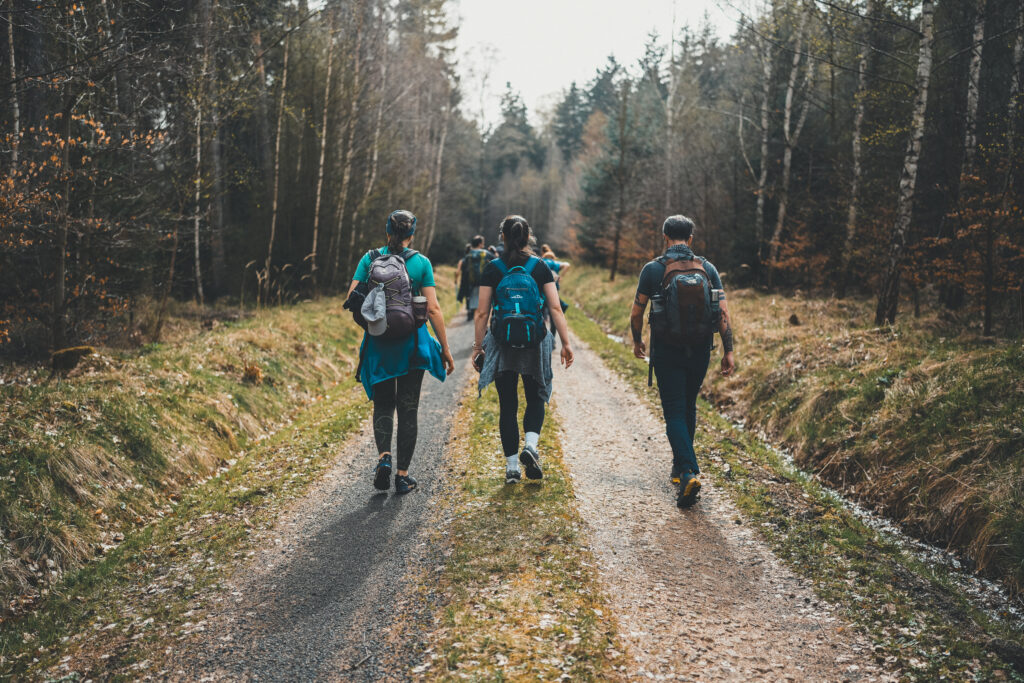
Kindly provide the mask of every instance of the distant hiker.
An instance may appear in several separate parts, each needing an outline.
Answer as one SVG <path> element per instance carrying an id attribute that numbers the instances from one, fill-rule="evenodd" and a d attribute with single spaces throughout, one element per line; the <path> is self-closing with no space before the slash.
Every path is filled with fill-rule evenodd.
<path id="1" fill-rule="evenodd" d="M 467 304 L 467 320 L 473 320 L 478 304 L 480 283 L 487 263 L 496 257 L 484 248 L 485 241 L 482 235 L 477 235 L 470 241 L 470 249 L 461 262 L 460 269 L 463 284 L 462 288 Z"/>
<path id="2" fill-rule="evenodd" d="M 490 262 L 483 273 L 475 322 L 475 339 L 473 347 L 473 365 L 480 373 L 478 386 L 481 391 L 493 381 L 497 390 L 500 410 L 499 431 L 506 462 L 506 484 L 513 484 L 521 480 L 519 461 L 524 465 L 527 479 L 541 479 L 543 475 L 538 449 L 539 434 L 545 417 L 545 405 L 552 393 L 552 335 L 547 333 L 542 316 L 545 307 L 549 310 L 562 343 L 561 361 L 567 369 L 572 365 L 574 356 L 569 344 L 567 323 L 561 310 L 552 272 L 529 248 L 531 229 L 525 218 L 513 214 L 502 221 L 500 229 L 504 245 L 503 256 Z M 518 385 L 521 376 L 527 405 L 524 420 L 525 444 L 521 452 L 518 422 Z"/>
<path id="3" fill-rule="evenodd" d="M 552 272 L 555 278 L 556 289 L 560 290 L 560 280 L 562 273 L 571 267 L 570 262 L 559 261 L 551 248 L 547 243 L 541 246 L 541 257 L 544 262 Z M 568 305 L 563 300 L 559 299 L 560 305 L 563 313 L 568 309 Z M 555 330 L 552 320 L 551 331 L 554 335 Z"/>
<path id="4" fill-rule="evenodd" d="M 389 214 L 386 224 L 387 245 L 367 252 L 360 261 L 353 278 L 346 307 L 358 312 L 367 329 L 361 346 L 359 375 L 368 396 L 374 403 L 373 426 L 379 458 L 374 471 L 374 487 L 383 491 L 389 490 L 392 470 L 392 437 L 397 409 L 397 468 L 394 479 L 396 493 L 403 494 L 416 488 L 417 482 L 408 472 L 417 437 L 417 416 L 422 379 L 426 370 L 442 382 L 454 369 L 454 362 L 447 341 L 443 313 L 438 303 L 432 267 L 429 259 L 409 247 L 416 229 L 416 217 L 408 211 L 399 210 Z M 425 324 L 428 318 L 437 338 L 430 335 Z"/>
<path id="5" fill-rule="evenodd" d="M 455 275 L 456 281 L 456 296 L 457 302 L 461 302 L 466 299 L 465 285 L 466 285 L 465 279 L 462 275 L 463 265 L 465 260 L 465 256 L 469 254 L 472 248 L 468 242 L 465 246 L 464 254 L 459 260 L 456 265 L 456 271 Z"/>
<path id="6" fill-rule="evenodd" d="M 673 453 L 672 483 L 680 483 L 677 504 L 684 508 L 693 505 L 700 490 L 699 468 L 693 446 L 696 423 L 696 404 L 699 391 L 707 371 L 715 330 L 721 334 L 723 346 L 722 375 L 730 375 L 735 368 L 731 322 L 719 273 L 710 262 L 694 254 L 691 247 L 695 223 L 688 217 L 677 215 L 666 218 L 662 228 L 666 250 L 664 255 L 646 264 L 641 273 L 630 316 L 635 357 L 644 359 L 647 349 L 642 337 L 643 317 L 648 301 L 652 303 L 650 318 L 651 335 L 650 366 L 656 376 L 666 422 L 666 429 Z"/>

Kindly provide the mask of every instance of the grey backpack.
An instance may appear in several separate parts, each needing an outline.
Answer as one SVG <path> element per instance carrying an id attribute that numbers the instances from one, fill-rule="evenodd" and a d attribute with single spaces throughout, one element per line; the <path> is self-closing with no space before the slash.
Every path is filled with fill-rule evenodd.
<path id="1" fill-rule="evenodd" d="M 400 254 L 382 254 L 380 250 L 370 251 L 371 262 L 368 279 L 370 288 L 382 286 L 385 294 L 387 327 L 379 336 L 383 339 L 397 339 L 407 337 L 414 333 L 417 328 L 413 310 L 411 282 L 408 273 L 406 264 L 407 260 L 415 256 L 418 252 L 411 249 L 407 249 Z"/>

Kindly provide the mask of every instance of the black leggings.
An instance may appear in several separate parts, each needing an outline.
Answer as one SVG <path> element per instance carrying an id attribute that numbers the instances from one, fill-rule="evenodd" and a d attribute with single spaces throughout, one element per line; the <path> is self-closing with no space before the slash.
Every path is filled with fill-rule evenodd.
<path id="1" fill-rule="evenodd" d="M 506 457 L 516 455 L 519 451 L 518 408 L 518 382 L 520 374 L 510 371 L 497 373 L 494 382 L 498 394 L 500 411 L 499 428 L 503 451 Z M 542 396 L 542 386 L 531 377 L 522 375 L 526 405 L 523 426 L 525 432 L 540 432 L 544 421 L 545 413 L 545 402 Z"/>
<path id="2" fill-rule="evenodd" d="M 394 429 L 396 409 L 398 422 L 397 437 L 397 469 L 403 471 L 408 469 L 415 448 L 417 437 L 417 414 L 424 369 L 412 370 L 406 375 L 384 381 L 373 385 L 374 406 L 373 427 L 378 453 L 391 452 L 392 436 Z"/>

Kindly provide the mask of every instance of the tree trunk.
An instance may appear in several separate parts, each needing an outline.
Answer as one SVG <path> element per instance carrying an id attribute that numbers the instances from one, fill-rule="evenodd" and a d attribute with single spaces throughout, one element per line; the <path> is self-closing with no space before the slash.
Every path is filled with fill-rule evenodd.
<path id="1" fill-rule="evenodd" d="M 1024 67 L 1024 31 L 1018 30 L 1013 50 L 1013 67 L 1010 85 L 1007 112 L 1008 124 L 1006 138 L 1006 167 L 1003 180 L 1001 208 L 1002 222 L 1009 215 L 1013 199 L 1010 191 L 1018 160 L 1016 156 L 1019 116 L 1020 118 L 1019 99 L 1021 91 L 1021 72 Z M 986 227 L 985 273 L 984 282 L 984 309 L 983 334 L 989 337 L 992 333 L 994 274 L 994 243 L 995 239 L 993 221 L 989 220 Z M 1024 0 L 1020 0 L 1018 6 L 1018 26 L 1024 25 Z M 1024 289 L 1018 292 L 1018 300 L 1020 304 L 1021 322 L 1024 323 Z"/>
<path id="2" fill-rule="evenodd" d="M 356 37 L 352 75 L 353 79 L 349 102 L 348 117 L 342 158 L 343 162 L 342 179 L 337 220 L 337 239 L 332 278 L 332 284 L 336 284 L 340 273 L 343 226 L 352 174 L 354 137 L 357 126 L 358 106 L 361 89 L 361 80 L 363 25 L 363 2 L 356 4 L 357 20 Z M 353 270 L 355 266 L 356 231 L 353 225 L 350 231 L 346 261 Z"/>
<path id="3" fill-rule="evenodd" d="M 626 210 L 625 205 L 625 196 L 627 179 L 626 174 L 626 155 L 627 141 L 626 137 L 628 128 L 627 116 L 628 112 L 628 99 L 630 92 L 630 84 L 628 80 L 624 80 L 622 86 L 622 95 L 619 116 L 619 160 L 617 172 L 618 198 L 617 214 L 613 239 L 612 259 L 609 280 L 614 281 L 617 273 L 619 262 L 621 240 L 624 224 Z"/>
<path id="4" fill-rule="evenodd" d="M 429 224 L 424 247 L 424 254 L 429 255 L 430 249 L 437 231 L 437 220 L 439 208 L 440 191 L 443 172 L 443 159 L 449 127 L 449 122 L 451 111 L 451 97 L 449 93 L 449 102 L 443 111 L 440 137 L 433 172 L 431 187 L 431 193 L 430 214 L 428 218 Z"/>
<path id="5" fill-rule="evenodd" d="M 793 103 L 799 71 L 803 44 L 810 7 L 808 6 L 802 12 L 793 55 L 792 66 L 787 85 L 784 110 L 783 133 L 785 145 L 783 161 L 781 190 L 779 196 L 776 221 L 769 247 L 768 272 L 768 288 L 772 287 L 778 253 L 787 210 L 791 175 L 792 155 L 806 120 L 810 98 L 810 89 L 813 83 L 814 62 L 808 57 L 804 80 L 804 101 L 795 128 L 791 128 L 792 122 Z"/>
<path id="6" fill-rule="evenodd" d="M 327 131 L 332 81 L 335 32 L 335 12 L 331 11 L 329 15 L 328 38 L 328 46 L 324 92 L 324 98 L 322 122 L 320 134 L 320 145 L 313 223 L 313 233 L 311 250 L 309 256 L 311 285 L 314 298 L 319 298 L 319 292 L 317 280 L 317 264 L 320 215 L 328 133 Z"/>
<path id="7" fill-rule="evenodd" d="M 195 140 L 194 198 L 193 230 L 195 267 L 194 271 L 195 275 L 196 296 L 200 306 L 204 306 L 204 297 L 201 266 L 201 236 L 200 231 L 202 171 L 202 131 L 201 120 L 202 108 L 201 101 L 197 101 L 196 105 Z"/>
<path id="8" fill-rule="evenodd" d="M 263 191 L 264 196 L 272 185 L 272 174 L 271 167 L 267 160 L 267 151 L 270 145 L 269 103 L 269 95 L 267 89 L 267 76 L 263 51 L 261 30 L 256 30 L 253 35 L 253 44 L 256 55 L 256 63 L 259 83 L 257 101 L 257 110 L 259 145 L 259 162 L 264 184 Z"/>
<path id="9" fill-rule="evenodd" d="M 221 123 L 219 110 L 220 104 L 215 90 L 218 86 L 216 54 L 214 55 L 207 80 L 207 92 L 210 105 L 210 113 L 212 129 L 210 156 L 212 157 L 213 191 L 211 209 L 212 219 L 209 223 L 212 256 L 211 269 L 213 292 L 211 296 L 216 297 L 225 292 L 227 276 L 226 254 L 224 241 L 225 217 L 223 171 L 223 153 Z M 218 0 L 204 0 L 208 8 L 204 31 L 204 44 L 208 49 L 212 39 L 214 23 L 214 13 L 218 7 Z"/>
<path id="10" fill-rule="evenodd" d="M 268 303 L 270 291 L 272 257 L 275 238 L 278 213 L 280 176 L 280 153 L 284 116 L 284 110 L 288 73 L 290 42 L 290 37 L 285 40 L 282 71 L 282 76 L 277 115 L 277 126 L 275 140 L 273 174 L 273 185 L 270 230 L 264 276 L 264 304 Z"/>
<path id="11" fill-rule="evenodd" d="M 12 118 L 13 134 L 11 152 L 11 174 L 15 173 L 19 162 L 20 130 L 20 108 L 17 93 L 17 73 L 15 57 L 15 49 L 13 25 L 14 21 L 14 0 L 8 0 L 7 25 L 8 54 L 9 60 L 9 74 L 11 82 L 10 91 L 10 103 Z"/>
<path id="12" fill-rule="evenodd" d="M 179 221 L 175 221 L 172 237 L 172 244 L 170 260 L 167 278 L 165 282 L 158 310 L 157 317 L 151 332 L 151 341 L 155 342 L 159 341 L 166 315 L 167 304 L 171 294 L 176 266 L 176 259 L 178 250 L 179 242 L 180 225 Z"/>
<path id="13" fill-rule="evenodd" d="M 65 105 L 62 112 L 62 130 L 61 163 L 62 185 L 58 227 L 57 259 L 53 303 L 53 326 L 52 333 L 54 351 L 66 347 L 65 311 L 66 251 L 67 253 L 70 226 L 70 208 L 71 174 L 69 154 L 70 146 L 72 105 L 73 99 L 70 92 L 70 86 L 65 86 Z"/>
<path id="14" fill-rule="evenodd" d="M 862 175 L 862 131 L 865 114 L 867 89 L 867 71 L 869 67 L 869 55 L 873 37 L 873 20 L 875 0 L 868 0 L 865 11 L 866 37 L 866 46 L 860 54 L 857 85 L 852 147 L 852 155 L 853 175 L 850 188 L 850 197 L 847 215 L 845 242 L 841 256 L 841 265 L 837 296 L 841 299 L 846 296 L 850 275 L 850 270 L 857 231 L 860 186 Z"/>
<path id="15" fill-rule="evenodd" d="M 906 151 L 900 182 L 897 215 L 892 232 L 886 270 L 883 278 L 876 309 L 875 324 L 880 325 L 886 322 L 892 324 L 895 320 L 898 305 L 900 276 L 913 214 L 913 207 L 919 163 L 925 126 L 932 61 L 932 48 L 934 13 L 934 0 L 923 0 L 921 11 L 921 38 L 915 86 L 916 91 L 911 124 L 911 132 Z"/>
<path id="16" fill-rule="evenodd" d="M 961 168 L 961 185 L 964 176 L 973 174 L 974 170 L 975 154 L 977 146 L 977 119 L 979 104 L 980 80 L 982 61 L 982 54 L 985 32 L 985 0 L 978 0 L 971 51 L 971 56 L 968 75 L 965 120 L 965 128 L 963 148 L 963 160 Z"/>
<path id="17" fill-rule="evenodd" d="M 771 48 L 767 41 L 763 40 L 761 46 L 762 74 L 763 79 L 762 88 L 762 98 L 760 122 L 761 128 L 760 162 L 755 219 L 755 232 L 758 248 L 758 260 L 762 265 L 766 259 L 765 248 L 765 208 L 769 160 L 769 133 L 773 68 Z"/>

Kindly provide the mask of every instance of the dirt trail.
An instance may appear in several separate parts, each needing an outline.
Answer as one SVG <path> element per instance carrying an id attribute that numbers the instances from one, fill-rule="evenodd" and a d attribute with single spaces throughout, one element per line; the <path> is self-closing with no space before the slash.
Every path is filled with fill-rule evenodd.
<path id="1" fill-rule="evenodd" d="M 582 514 L 589 529 L 591 543 L 633 661 L 630 679 L 867 681 L 894 680 L 875 665 L 868 640 L 851 632 L 832 607 L 821 603 L 808 584 L 784 567 L 742 519 L 724 492 L 706 475 L 701 502 L 686 512 L 674 507 L 676 489 L 669 481 L 671 458 L 663 422 L 579 340 L 575 338 L 576 364 L 569 372 L 557 373 L 555 399 L 564 424 L 563 444 Z"/>
<path id="2" fill-rule="evenodd" d="M 421 488 L 403 497 L 373 490 L 371 472 L 377 454 L 369 424 L 345 443 L 336 445 L 343 455 L 311 492 L 288 509 L 260 543 L 262 550 L 237 572 L 213 600 L 217 605 L 202 624 L 192 625 L 197 634 L 179 646 L 162 677 L 180 680 L 372 680 L 406 677 L 409 662 L 404 659 L 409 644 L 392 644 L 391 626 L 416 605 L 409 605 L 407 578 L 422 563 L 429 562 L 422 534 L 441 486 L 443 450 L 465 378 L 472 337 L 471 325 L 457 323 L 448 331 L 457 371 L 443 384 L 425 377 L 420 407 L 418 444 L 411 469 Z"/>

